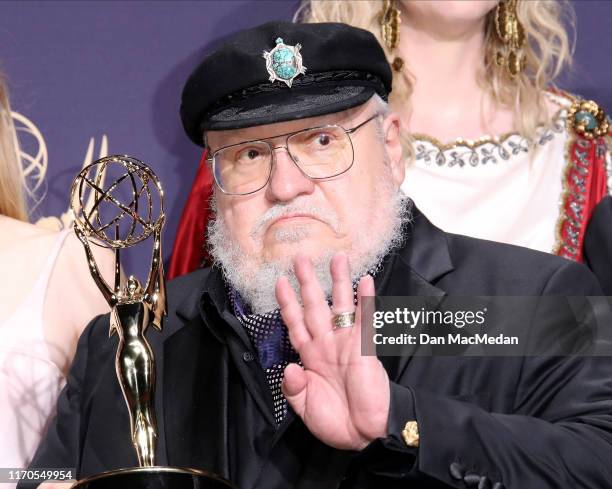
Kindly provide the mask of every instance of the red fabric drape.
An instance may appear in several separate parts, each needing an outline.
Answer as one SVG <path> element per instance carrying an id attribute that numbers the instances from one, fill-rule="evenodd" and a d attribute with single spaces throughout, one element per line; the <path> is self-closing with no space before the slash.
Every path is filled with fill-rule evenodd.
<path id="1" fill-rule="evenodd" d="M 167 275 L 169 279 L 192 272 L 201 266 L 208 258 L 205 246 L 205 230 L 212 216 L 212 212 L 209 204 L 214 182 L 212 174 L 205 160 L 207 151 L 203 152 L 199 167 L 188 198 L 182 213 L 176 235 Z"/>
<path id="2" fill-rule="evenodd" d="M 605 160 L 607 148 L 604 138 L 588 139 L 579 137 L 569 146 L 569 154 L 571 161 L 571 166 L 566 176 L 566 186 L 568 194 L 565 200 L 564 210 L 566 217 L 561 228 L 562 245 L 559 250 L 559 255 L 579 262 L 583 262 L 583 244 L 588 223 L 595 207 L 607 193 Z"/>

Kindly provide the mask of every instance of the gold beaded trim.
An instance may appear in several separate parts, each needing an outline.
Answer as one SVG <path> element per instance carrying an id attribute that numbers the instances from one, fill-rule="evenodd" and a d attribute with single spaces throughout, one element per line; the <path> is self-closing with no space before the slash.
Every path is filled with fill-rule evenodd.
<path id="1" fill-rule="evenodd" d="M 580 137 L 583 137 L 589 140 L 607 135 L 609 129 L 609 125 L 604 110 L 595 102 L 591 100 L 587 101 L 581 100 L 575 100 L 569 110 L 567 116 L 567 126 L 572 129 L 574 133 Z"/>
<path id="2" fill-rule="evenodd" d="M 469 149 L 475 149 L 486 144 L 493 144 L 500 145 L 504 143 L 510 138 L 514 136 L 520 135 L 520 133 L 516 131 L 510 131 L 497 136 L 484 135 L 474 140 L 467 139 L 459 137 L 453 141 L 446 143 L 444 143 L 434 137 L 420 133 L 416 133 L 412 135 L 412 138 L 417 141 L 421 140 L 429 142 L 442 152 L 460 147 L 465 147 Z M 556 121 L 560 120 L 566 108 L 564 107 L 559 108 L 551 119 L 553 126 Z M 540 127 L 546 127 L 546 125 L 541 125 Z"/>

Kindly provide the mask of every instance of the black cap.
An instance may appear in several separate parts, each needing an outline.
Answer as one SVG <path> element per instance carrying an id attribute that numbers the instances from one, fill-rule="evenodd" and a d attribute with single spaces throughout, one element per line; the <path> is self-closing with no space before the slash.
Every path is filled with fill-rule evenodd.
<path id="1" fill-rule="evenodd" d="M 376 39 L 369 31 L 338 23 L 325 23 L 307 24 L 280 22 L 270 22 L 252 29 L 242 31 L 233 36 L 205 58 L 188 79 L 183 90 L 180 113 L 184 127 L 191 140 L 202 147 L 204 130 L 227 130 L 286 121 L 338 112 L 363 104 L 376 93 L 386 100 L 391 89 L 392 74 L 383 50 Z"/>

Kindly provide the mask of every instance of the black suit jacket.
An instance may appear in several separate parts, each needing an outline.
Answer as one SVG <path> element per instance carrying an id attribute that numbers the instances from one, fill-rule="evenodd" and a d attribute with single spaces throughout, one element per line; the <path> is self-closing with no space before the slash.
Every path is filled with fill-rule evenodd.
<path id="1" fill-rule="evenodd" d="M 158 464 L 211 469 L 243 488 L 429 488 L 502 487 L 524 489 L 612 487 L 612 370 L 609 358 L 551 357 L 499 358 L 463 357 L 381 357 L 391 381 L 389 437 L 375 441 L 359 454 L 333 449 L 316 440 L 291 412 L 279 428 L 274 423 L 272 397 L 247 335 L 230 311 L 220 271 L 208 268 L 168 283 L 169 313 L 162 332 L 147 332 L 158 362 L 156 402 L 159 431 Z M 376 284 L 378 295 L 601 295 L 596 280 L 585 267 L 557 257 L 520 248 L 443 233 L 417 212 L 403 247 L 388 258 Z M 138 464 L 129 439 L 129 419 L 114 372 L 115 338 L 108 338 L 108 317 L 98 317 L 83 332 L 67 384 L 59 399 L 58 412 L 32 463 L 32 467 L 76 467 L 80 477 L 107 470 Z M 406 420 L 417 418 L 420 432 L 420 448 L 407 448 L 399 434 Z"/>
<path id="2" fill-rule="evenodd" d="M 608 296 L 612 296 L 612 196 L 606 196 L 596 206 L 591 217 L 586 230 L 583 250 L 586 263 L 597 277 L 604 293 Z"/>

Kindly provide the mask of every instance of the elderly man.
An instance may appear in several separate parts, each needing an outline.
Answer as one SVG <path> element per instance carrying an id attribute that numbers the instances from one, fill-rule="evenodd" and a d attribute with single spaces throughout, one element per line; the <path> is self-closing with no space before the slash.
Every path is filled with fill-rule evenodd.
<path id="1" fill-rule="evenodd" d="M 189 78 L 183 93 L 182 119 L 192 141 L 206 146 L 216 183 L 216 218 L 209 231 L 215 265 L 169 283 L 169 312 L 163 331 L 148 334 L 158 360 L 157 413 L 159 427 L 158 464 L 205 468 L 228 478 L 240 488 L 407 488 L 509 488 L 608 487 L 612 476 L 612 390 L 609 360 L 568 357 L 481 358 L 477 357 L 378 357 L 361 355 L 361 298 L 366 296 L 525 295 L 599 295 L 597 283 L 584 267 L 557 257 L 445 233 L 433 226 L 399 190 L 404 174 L 399 118 L 385 106 L 392 78 L 384 54 L 371 33 L 340 24 L 302 25 L 271 23 L 235 35 L 207 57 Z M 58 415 L 37 453 L 32 467 L 76 467 L 80 477 L 137 463 L 130 443 L 127 414 L 113 368 L 115 341 L 107 339 L 108 317 L 99 317 L 83 333 L 68 383 L 59 402 Z"/>

